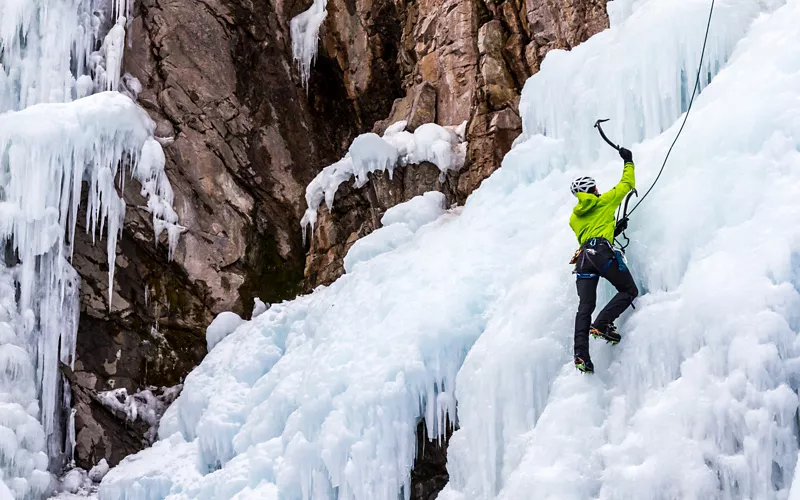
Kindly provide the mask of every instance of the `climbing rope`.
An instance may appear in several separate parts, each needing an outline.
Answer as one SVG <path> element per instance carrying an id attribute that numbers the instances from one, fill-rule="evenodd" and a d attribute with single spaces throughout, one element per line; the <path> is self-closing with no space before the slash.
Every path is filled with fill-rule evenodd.
<path id="1" fill-rule="evenodd" d="M 682 132 L 687 121 L 692 108 L 695 97 L 700 86 L 700 81 L 704 58 L 715 4 L 715 0 L 712 0 L 708 18 L 700 60 L 695 83 L 685 116 L 680 128 L 667 153 L 657 176 L 649 188 L 627 215 L 632 214 L 644 200 L 653 189 L 660 178 L 663 172 L 672 151 Z"/>
<path id="2" fill-rule="evenodd" d="M 712 0 L 709 12 L 700 59 L 694 86 L 683 121 L 672 143 L 669 148 L 659 171 L 655 179 L 643 196 L 639 199 L 632 209 L 628 213 L 628 204 L 631 198 L 634 194 L 638 199 L 638 192 L 634 189 L 625 197 L 624 208 L 619 207 L 616 216 L 616 222 L 618 228 L 623 221 L 624 228 L 615 236 L 614 242 L 623 253 L 630 243 L 630 239 L 626 235 L 625 231 L 629 217 L 641 204 L 653 189 L 660 178 L 664 170 L 671 153 L 680 136 L 685 126 L 693 106 L 694 101 L 700 86 L 701 75 L 713 13 L 715 5 L 715 0 Z M 607 122 L 609 119 L 599 119 L 594 125 L 604 141 L 617 151 L 620 151 L 621 147 L 609 139 L 602 129 L 602 123 Z M 624 245 L 617 239 L 617 235 L 625 239 Z"/>

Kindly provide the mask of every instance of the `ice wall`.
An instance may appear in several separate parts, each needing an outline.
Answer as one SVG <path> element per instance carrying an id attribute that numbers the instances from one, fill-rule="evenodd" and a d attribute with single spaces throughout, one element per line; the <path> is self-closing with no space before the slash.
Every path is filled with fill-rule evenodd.
<path id="1" fill-rule="evenodd" d="M 67 102 L 89 94 L 95 89 L 115 89 L 118 82 L 125 31 L 124 25 L 132 7 L 131 0 L 4 0 L 0 5 L 0 101 L 0 112 L 21 109 L 37 103 Z M 104 41 L 100 50 L 95 50 L 98 41 Z"/>
<path id="2" fill-rule="evenodd" d="M 509 290 L 509 296 L 537 297 L 547 280 L 546 296 L 530 302 L 508 300 L 496 314 L 532 328 L 517 328 L 499 321 L 489 326 L 471 351 L 459 373 L 456 391 L 461 429 L 455 433 L 447 455 L 451 482 L 441 499 L 592 498 L 786 498 L 797 456 L 796 428 L 800 286 L 800 232 L 782 222 L 796 217 L 800 167 L 797 86 L 800 81 L 800 52 L 794 41 L 799 36 L 800 3 L 796 1 L 752 23 L 727 64 L 700 96 L 660 183 L 635 216 L 629 233 L 635 237 L 627 256 L 643 294 L 619 326 L 624 340 L 617 348 L 592 344 L 597 376 L 581 378 L 569 364 L 574 307 L 574 286 L 559 269 L 551 281 L 555 259 L 526 269 L 536 284 L 521 282 Z M 519 145 L 489 182 L 509 186 L 521 179 L 540 179 L 542 189 L 555 177 L 564 187 L 569 179 L 588 171 L 600 178 L 601 189 L 612 186 L 619 174 L 618 162 L 581 163 L 573 145 L 594 141 L 589 130 L 568 132 L 557 140 L 567 159 L 563 174 L 546 170 L 525 159 L 526 152 L 539 150 L 541 135 Z M 678 128 L 677 124 L 634 148 L 640 187 L 649 186 Z M 756 17 L 748 4 L 719 4 L 715 26 L 736 24 L 725 15 Z M 622 30 L 675 3 L 652 1 L 607 37 Z M 632 101 L 626 91 L 595 97 L 615 106 Z M 569 216 L 569 200 L 556 211 L 563 222 Z M 539 121 L 527 113 L 525 122 L 533 129 Z M 526 109 L 533 109 L 533 95 L 526 92 Z M 545 222 L 540 214 L 530 222 L 535 226 Z M 612 295 L 607 285 L 600 303 Z M 766 13 L 777 6 L 762 5 Z M 600 157 L 614 151 L 597 150 Z"/>
<path id="3" fill-rule="evenodd" d="M 686 109 L 696 77 L 711 0 L 685 0 L 670 3 L 648 0 L 636 2 L 609 2 L 612 20 L 618 19 L 625 24 L 597 34 L 590 43 L 584 43 L 570 51 L 558 50 L 548 53 L 538 74 L 526 82 L 520 111 L 524 115 L 522 140 L 537 134 L 563 139 L 579 151 L 575 159 L 586 162 L 596 160 L 604 144 L 592 126 L 598 118 L 614 118 L 603 126 L 607 133 L 618 141 L 630 144 L 661 133 Z M 716 6 L 700 80 L 702 89 L 721 68 L 753 19 L 768 6 L 761 2 L 741 2 L 734 0 L 718 0 Z"/>
<path id="4" fill-rule="evenodd" d="M 414 210 L 363 239 L 360 246 L 382 250 L 352 254 L 353 267 L 333 285 L 273 307 L 224 338 L 187 380 L 184 391 L 162 420 L 158 446 L 129 458 L 107 475 L 100 488 L 100 499 L 258 498 L 392 500 L 407 498 L 416 424 L 424 418 L 430 435 L 438 436 L 458 400 L 458 425 L 447 454 L 451 483 L 440 500 L 755 498 L 787 498 L 797 460 L 797 392 L 800 363 L 800 226 L 796 225 L 800 184 L 800 3 L 718 1 L 708 68 L 712 71 L 661 181 L 631 222 L 629 262 L 642 292 L 636 307 L 618 322 L 624 338 L 618 347 L 592 343 L 596 375 L 580 375 L 572 365 L 572 332 L 576 300 L 569 259 L 577 244 L 567 222 L 575 202 L 568 189 L 571 179 L 590 172 L 606 190 L 619 180 L 621 161 L 590 129 L 598 115 L 580 110 L 587 107 L 638 128 L 609 130 L 633 148 L 641 188 L 652 180 L 677 129 L 683 105 L 676 105 L 698 61 L 708 3 L 692 0 L 616 0 L 615 26 L 568 54 L 557 54 L 527 83 L 522 105 L 526 135 L 460 210 L 449 211 L 432 221 Z M 427 221 L 397 244 L 393 226 Z M 606 92 L 594 92 L 585 82 L 603 77 L 618 79 Z M 664 103 L 637 79 L 662 85 Z M 644 59 L 638 45 L 665 47 Z M 562 105 L 553 110 L 540 92 Z M 599 301 L 608 299 L 612 290 L 602 287 Z"/>
<path id="5" fill-rule="evenodd" d="M 113 91 L 84 97 L 100 89 L 116 89 L 120 76 L 126 19 L 132 4 L 126 0 L 6 0 L 0 3 L 0 237 L 5 255 L 0 270 L 0 354 L 0 462 L 0 477 L 16 499 L 39 498 L 49 486 L 48 461 L 56 468 L 71 454 L 71 434 L 63 436 L 63 408 L 70 402 L 59 372 L 59 362 L 72 366 L 77 335 L 79 276 L 69 264 L 82 189 L 88 189 L 86 228 L 96 237 L 105 237 L 109 262 L 109 295 L 112 287 L 117 238 L 125 215 L 125 203 L 117 193 L 126 175 L 139 180 L 157 231 L 167 231 L 172 249 L 181 230 L 172 207 L 173 195 L 164 171 L 164 155 L 152 134 L 155 125 L 130 99 Z M 94 50 L 101 39 L 100 51 Z"/>
<path id="6" fill-rule="evenodd" d="M 384 232 L 402 224 L 419 239 L 403 243 L 394 251 L 362 256 L 351 272 L 328 288 L 270 308 L 220 341 L 197 369 L 187 377 L 181 397 L 163 416 L 158 434 L 163 439 L 155 447 L 129 458 L 110 472 L 100 487 L 101 499 L 164 498 L 231 498 L 238 494 L 260 499 L 279 490 L 283 498 L 395 499 L 409 491 L 409 473 L 414 461 L 416 422 L 425 417 L 431 436 L 438 436 L 448 415 L 454 415 L 453 380 L 468 347 L 481 332 L 483 311 L 501 287 L 475 290 L 490 275 L 505 276 L 502 240 L 471 234 L 462 251 L 476 251 L 475 242 L 486 246 L 478 253 L 497 256 L 497 261 L 475 269 L 475 277 L 460 276 L 457 270 L 467 255 L 451 243 L 464 229 L 455 215 L 446 215 L 431 222 L 432 203 L 427 197 L 396 208 L 386 225 L 363 240 L 384 239 Z M 519 248 L 510 248 L 512 261 Z M 431 249 L 441 249 L 439 255 L 430 255 Z M 454 287 L 454 279 L 460 279 L 462 287 Z"/>

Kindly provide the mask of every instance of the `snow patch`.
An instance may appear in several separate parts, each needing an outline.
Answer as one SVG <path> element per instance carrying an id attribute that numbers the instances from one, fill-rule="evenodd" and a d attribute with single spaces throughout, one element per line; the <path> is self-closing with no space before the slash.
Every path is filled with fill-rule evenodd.
<path id="1" fill-rule="evenodd" d="M 372 133 L 360 134 L 353 142 L 346 156 L 339 161 L 323 169 L 307 187 L 306 192 L 307 209 L 301 222 L 304 232 L 316 224 L 318 208 L 324 200 L 329 209 L 332 209 L 336 192 L 341 184 L 355 176 L 355 187 L 362 187 L 369 179 L 368 175 L 377 171 L 388 171 L 390 179 L 395 167 L 430 162 L 437 166 L 443 175 L 450 170 L 458 171 L 464 165 L 467 145 L 464 138 L 466 123 L 456 127 L 444 127 L 431 123 L 421 125 L 412 133 L 405 130 L 407 122 L 401 121 L 389 126 L 382 137 Z"/>
<path id="2" fill-rule="evenodd" d="M 397 205 L 388 209 L 380 220 L 384 227 L 395 224 L 406 224 L 414 233 L 421 227 L 435 220 L 446 212 L 446 199 L 444 194 L 440 192 L 432 191 L 415 197 L 408 201 Z"/>
<path id="3" fill-rule="evenodd" d="M 207 346 L 209 352 L 221 341 L 245 322 L 240 316 L 232 312 L 222 312 L 215 317 L 211 324 L 207 327 L 206 334 Z"/>
<path id="4" fill-rule="evenodd" d="M 177 398 L 182 389 L 182 384 L 171 387 L 151 388 L 140 390 L 130 396 L 125 388 L 116 389 L 108 391 L 98 392 L 98 398 L 102 404 L 124 415 L 129 422 L 141 421 L 148 425 L 149 429 L 144 437 L 151 443 L 155 441 L 158 424 L 167 407 Z M 103 469 L 97 469 L 98 473 Z"/>
<path id="5" fill-rule="evenodd" d="M 346 272 L 351 272 L 358 263 L 365 262 L 377 256 L 395 249 L 411 240 L 419 228 L 434 221 L 445 213 L 445 195 L 439 192 L 428 192 L 387 210 L 381 220 L 382 227 L 355 242 L 343 259 L 344 268 Z"/>
<path id="6" fill-rule="evenodd" d="M 87 473 L 85 470 L 76 467 L 69 470 L 55 483 L 55 490 L 50 498 L 52 500 L 97 500 L 97 491 L 99 480 L 92 477 L 92 472 Z M 94 471 L 99 467 L 104 467 L 107 471 L 108 466 L 104 459 L 91 470 Z"/>
<path id="7" fill-rule="evenodd" d="M 92 467 L 88 474 L 88 476 L 93 482 L 98 483 L 103 479 L 110 469 L 109 465 L 104 457 L 96 465 Z"/>
<path id="8" fill-rule="evenodd" d="M 162 500 L 171 495 L 178 495 L 187 491 L 191 486 L 199 484 L 202 476 L 198 469 L 197 442 L 187 443 L 178 433 L 166 439 L 159 442 L 137 454 L 127 457 L 116 467 L 111 469 L 100 484 L 98 496 L 101 500 Z"/>
<path id="9" fill-rule="evenodd" d="M 265 303 L 256 297 L 254 300 L 254 306 L 251 315 L 251 319 L 252 319 L 264 313 L 269 309 L 270 305 Z"/>

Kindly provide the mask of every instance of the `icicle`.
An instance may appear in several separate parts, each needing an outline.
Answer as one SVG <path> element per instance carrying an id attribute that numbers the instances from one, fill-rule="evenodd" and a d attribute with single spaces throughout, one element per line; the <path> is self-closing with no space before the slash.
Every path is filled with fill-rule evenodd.
<path id="1" fill-rule="evenodd" d="M 327 15 L 327 0 L 313 0 L 313 4 L 307 10 L 293 18 L 290 22 L 290 28 L 294 60 L 299 64 L 303 86 L 307 88 L 310 77 L 310 72 L 317 55 L 319 30 Z"/>
<path id="2" fill-rule="evenodd" d="M 127 18 L 121 15 L 114 26 L 106 36 L 101 50 L 105 56 L 105 90 L 117 90 L 120 81 L 122 61 L 125 45 L 125 30 L 124 26 Z"/>
<path id="3" fill-rule="evenodd" d="M 133 0 L 111 0 L 114 2 L 112 14 L 114 16 L 118 19 L 123 18 L 131 19 L 132 17 Z"/>
<path id="4" fill-rule="evenodd" d="M 116 93 L 91 95 L 95 90 L 119 88 L 126 22 L 131 18 L 131 0 L 112 0 L 104 11 L 94 0 L 8 0 L 0 3 L 0 151 L 0 238 L 15 261 L 0 265 L 0 422 L 20 436 L 15 455 L 0 459 L 3 480 L 21 497 L 18 486 L 26 484 L 26 498 L 37 498 L 49 487 L 48 454 L 56 468 L 62 454 L 71 456 L 74 443 L 74 413 L 68 422 L 66 436 L 62 429 L 69 403 L 69 392 L 60 375 L 59 363 L 73 367 L 79 314 L 79 277 L 69 262 L 74 248 L 76 226 L 84 179 L 89 181 L 85 225 L 94 240 L 105 233 L 109 266 L 108 299 L 111 306 L 117 240 L 124 222 L 125 204 L 118 194 L 117 180 L 123 185 L 126 167 L 141 183 L 157 229 L 167 223 L 171 259 L 181 230 L 171 205 L 173 193 L 164 172 L 163 152 L 151 136 L 155 125 L 129 98 Z M 141 170 L 137 167 L 145 147 L 149 158 L 161 156 Z M 108 34 L 100 32 L 108 16 L 117 21 Z M 136 92 L 136 82 L 130 80 L 129 91 Z M 101 51 L 94 50 L 102 39 Z"/>
<path id="5" fill-rule="evenodd" d="M 75 417 L 77 410 L 71 408 L 67 422 L 67 437 L 65 445 L 65 449 L 68 453 L 68 464 L 74 464 L 74 455 L 76 443 Z"/>

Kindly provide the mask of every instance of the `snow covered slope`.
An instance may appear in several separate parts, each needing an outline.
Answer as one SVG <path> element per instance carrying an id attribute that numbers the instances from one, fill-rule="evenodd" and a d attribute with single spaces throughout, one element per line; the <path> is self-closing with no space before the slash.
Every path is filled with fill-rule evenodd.
<path id="1" fill-rule="evenodd" d="M 642 291 L 635 310 L 622 318 L 620 346 L 592 345 L 597 375 L 581 375 L 572 367 L 571 341 L 576 299 L 568 261 L 576 244 L 567 222 L 574 200 L 567 189 L 572 178 L 589 172 L 605 190 L 618 180 L 622 164 L 590 127 L 600 113 L 615 118 L 613 136 L 632 140 L 640 189 L 649 186 L 674 135 L 691 88 L 709 5 L 706 0 L 617 0 L 609 4 L 616 26 L 568 53 L 551 53 L 526 87 L 521 105 L 526 131 L 500 169 L 471 196 L 463 210 L 452 211 L 419 228 L 394 249 L 361 260 L 332 286 L 273 307 L 222 340 L 186 381 L 184 392 L 162 420 L 159 443 L 124 462 L 107 475 L 100 487 L 100 499 L 259 498 L 393 500 L 408 496 L 416 423 L 424 418 L 430 435 L 438 435 L 458 400 L 458 424 L 447 455 L 451 482 L 439 499 L 680 499 L 787 498 L 796 465 L 800 310 L 800 109 L 800 2 L 717 0 L 702 93 L 662 180 L 631 222 L 629 262 Z M 395 223 L 366 237 L 382 241 Z M 606 286 L 599 300 L 611 296 Z"/>

